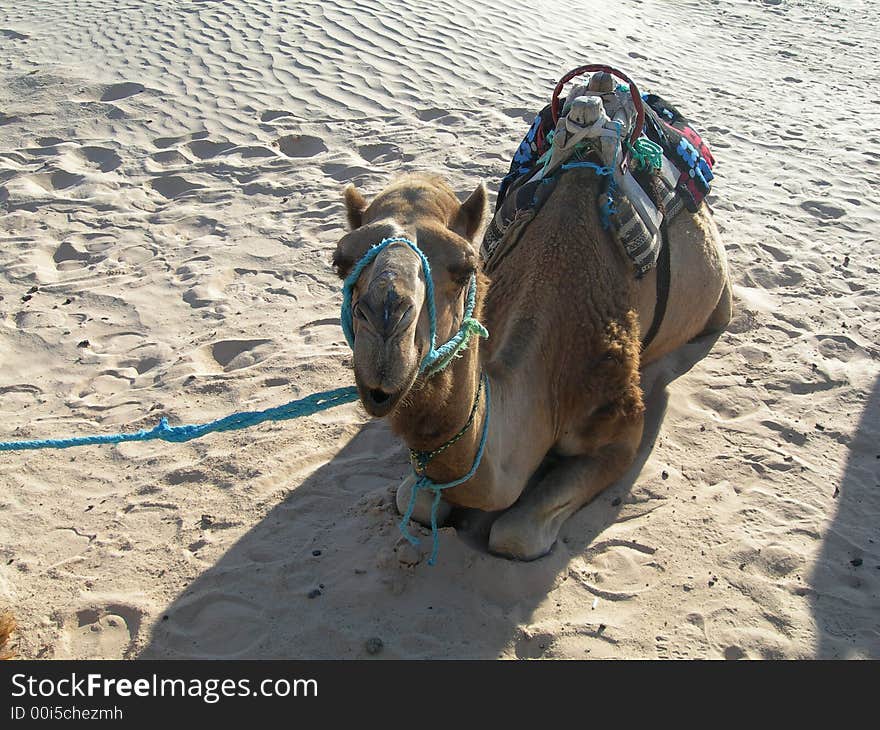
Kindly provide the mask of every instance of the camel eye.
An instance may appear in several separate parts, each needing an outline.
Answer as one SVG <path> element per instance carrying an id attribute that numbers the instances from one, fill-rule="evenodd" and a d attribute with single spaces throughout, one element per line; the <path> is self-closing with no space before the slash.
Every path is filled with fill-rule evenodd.
<path id="1" fill-rule="evenodd" d="M 459 286 L 464 286 L 469 283 L 471 277 L 476 271 L 475 267 L 470 265 L 459 265 L 454 267 L 450 267 L 449 272 L 451 278 L 454 283 Z"/>
<path id="2" fill-rule="evenodd" d="M 447 265 L 448 272 L 453 282 L 459 286 L 464 286 L 468 284 L 472 275 L 476 272 L 478 263 L 476 255 L 470 250 L 466 252 L 460 252 L 458 258 Z"/>

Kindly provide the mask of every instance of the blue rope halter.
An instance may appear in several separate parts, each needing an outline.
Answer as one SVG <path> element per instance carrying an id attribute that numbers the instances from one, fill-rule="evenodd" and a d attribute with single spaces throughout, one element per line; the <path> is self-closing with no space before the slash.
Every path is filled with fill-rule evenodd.
<path id="1" fill-rule="evenodd" d="M 371 247 L 367 252 L 356 264 L 344 281 L 341 317 L 341 325 L 349 346 L 354 350 L 354 338 L 352 314 L 352 293 L 355 285 L 366 267 L 375 260 L 379 253 L 392 244 L 401 243 L 406 245 L 419 256 L 425 281 L 427 306 L 430 326 L 430 350 L 423 359 L 419 371 L 430 376 L 444 369 L 468 344 L 473 335 L 488 337 L 488 331 L 477 320 L 472 317 L 475 306 L 476 292 L 476 275 L 471 274 L 462 323 L 458 332 L 447 342 L 439 348 L 436 347 L 436 309 L 433 282 L 430 265 L 427 258 L 414 242 L 404 237 L 390 237 Z"/>

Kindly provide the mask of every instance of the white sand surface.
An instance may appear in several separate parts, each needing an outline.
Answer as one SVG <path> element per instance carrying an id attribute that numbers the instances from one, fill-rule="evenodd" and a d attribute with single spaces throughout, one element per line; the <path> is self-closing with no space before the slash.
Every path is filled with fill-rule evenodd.
<path id="1" fill-rule="evenodd" d="M 340 292 L 328 259 L 343 229 L 342 187 L 352 180 L 371 196 L 404 170 L 440 171 L 463 196 L 483 178 L 494 192 L 522 135 L 564 71 L 586 62 L 609 62 L 680 107 L 704 134 L 719 161 L 711 204 L 727 245 L 737 301 L 732 326 L 714 343 L 692 343 L 647 373 L 649 416 L 645 442 L 632 472 L 568 522 L 552 555 L 528 565 L 491 557 L 477 534 L 445 528 L 437 567 L 400 548 L 392 491 L 408 469 L 405 451 L 384 426 L 350 404 L 298 422 L 274 424 L 179 445 L 156 443 L 0 455 L 0 600 L 17 618 L 16 650 L 25 658 L 311 658 L 367 656 L 366 640 L 381 639 L 379 657 L 880 658 L 880 123 L 877 7 L 852 0 L 549 2 L 278 1 L 6 0 L 0 4 L 0 440 L 133 430 L 167 416 L 173 424 L 198 422 L 353 382 L 338 318 Z"/>

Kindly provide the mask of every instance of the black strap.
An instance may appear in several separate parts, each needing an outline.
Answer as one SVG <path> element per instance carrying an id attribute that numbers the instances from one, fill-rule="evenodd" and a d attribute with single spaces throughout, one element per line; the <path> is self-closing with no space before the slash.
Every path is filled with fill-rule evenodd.
<path id="1" fill-rule="evenodd" d="M 657 263 L 657 300 L 651 325 L 642 342 L 642 351 L 646 350 L 657 334 L 664 318 L 666 310 L 670 285 L 670 248 L 668 238 L 668 229 L 665 219 L 661 226 L 661 246 Z"/>

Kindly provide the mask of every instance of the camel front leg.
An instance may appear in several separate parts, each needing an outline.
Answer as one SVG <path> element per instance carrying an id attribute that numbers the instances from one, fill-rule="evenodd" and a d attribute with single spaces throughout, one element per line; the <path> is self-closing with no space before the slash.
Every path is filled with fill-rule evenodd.
<path id="1" fill-rule="evenodd" d="M 489 551 L 502 556 L 522 560 L 534 560 L 548 553 L 556 540 L 560 529 L 569 517 L 624 474 L 632 463 L 641 440 L 644 417 L 638 416 L 620 433 L 619 438 L 599 448 L 591 454 L 568 457 L 550 470 L 537 485 L 495 521 L 491 529 L 489 540 Z"/>

